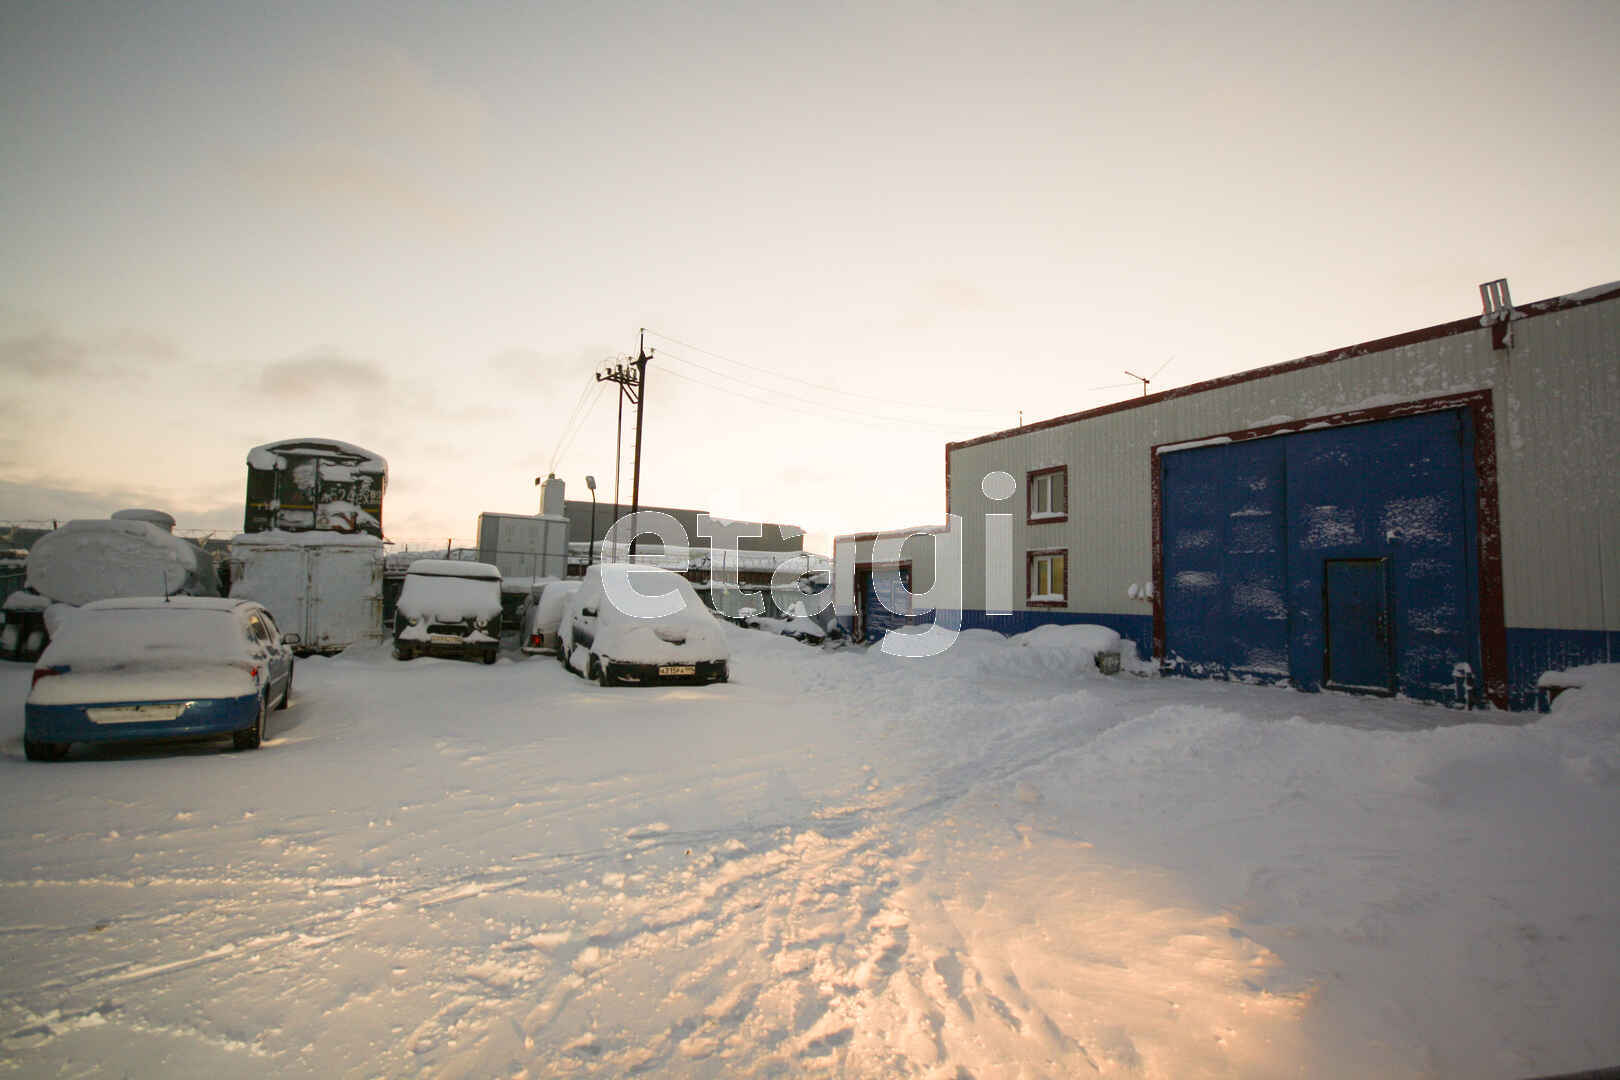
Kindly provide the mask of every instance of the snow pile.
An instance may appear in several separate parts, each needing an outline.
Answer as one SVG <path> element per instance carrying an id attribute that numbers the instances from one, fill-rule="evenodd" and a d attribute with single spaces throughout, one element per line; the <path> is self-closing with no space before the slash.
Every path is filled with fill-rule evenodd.
<path id="1" fill-rule="evenodd" d="M 1081 679 L 1099 676 L 1098 655 L 1116 655 L 1125 669 L 1144 674 L 1152 672 L 1152 664 L 1138 661 L 1132 644 L 1111 628 L 1090 624 L 1046 625 L 1009 637 L 990 630 L 974 629 L 961 631 L 945 655 L 955 677 L 967 679 L 1073 678 Z"/>
<path id="2" fill-rule="evenodd" d="M 144 520 L 72 520 L 37 540 L 28 557 L 28 585 L 54 601 L 80 605 L 104 598 L 132 596 L 160 596 L 166 594 L 217 595 L 217 582 L 213 564 L 202 548 Z"/>
<path id="3" fill-rule="evenodd" d="M 780 618 L 762 616 L 753 620 L 758 629 L 808 642 L 819 642 L 825 639 L 827 630 L 813 619 L 803 616 Z"/>

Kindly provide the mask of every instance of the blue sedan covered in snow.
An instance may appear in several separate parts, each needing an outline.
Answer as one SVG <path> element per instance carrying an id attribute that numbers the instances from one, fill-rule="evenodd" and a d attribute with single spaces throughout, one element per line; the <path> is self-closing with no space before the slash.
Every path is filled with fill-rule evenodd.
<path id="1" fill-rule="evenodd" d="M 68 617 L 35 666 L 32 685 L 25 707 L 25 753 L 32 761 L 64 758 L 72 743 L 155 739 L 230 734 L 237 749 L 257 749 L 263 738 L 270 707 L 286 708 L 291 693 L 296 635 L 281 635 L 267 609 L 249 600 L 190 597 L 108 599 L 83 606 Z"/>

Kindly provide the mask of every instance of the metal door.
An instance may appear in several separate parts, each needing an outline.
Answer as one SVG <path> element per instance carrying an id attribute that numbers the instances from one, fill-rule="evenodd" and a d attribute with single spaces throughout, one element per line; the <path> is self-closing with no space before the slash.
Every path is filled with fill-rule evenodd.
<path id="1" fill-rule="evenodd" d="M 858 585 L 859 610 L 857 614 L 856 629 L 857 640 L 877 641 L 890 629 L 908 625 L 910 612 L 908 592 L 911 578 L 909 565 L 870 568 L 860 571 Z"/>
<path id="2" fill-rule="evenodd" d="M 382 557 L 379 550 L 368 546 L 354 547 L 325 545 L 309 548 L 308 628 L 303 647 L 326 651 L 337 651 L 354 643 L 379 640 L 381 635 L 380 608 L 381 565 Z"/>
<path id="3" fill-rule="evenodd" d="M 1387 557 L 1355 559 L 1329 559 L 1324 562 L 1324 682 L 1328 687 L 1367 693 L 1393 694 L 1395 672 L 1393 658 Z"/>

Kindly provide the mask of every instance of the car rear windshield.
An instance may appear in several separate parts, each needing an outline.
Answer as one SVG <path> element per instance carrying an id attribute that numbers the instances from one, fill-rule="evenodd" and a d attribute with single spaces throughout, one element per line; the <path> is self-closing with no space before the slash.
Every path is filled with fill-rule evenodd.
<path id="1" fill-rule="evenodd" d="M 231 611 L 194 609 L 177 606 L 96 611 L 79 609 L 67 617 L 40 662 L 83 669 L 133 664 L 171 665 L 176 663 L 227 661 L 243 658 L 249 646 L 245 631 Z"/>

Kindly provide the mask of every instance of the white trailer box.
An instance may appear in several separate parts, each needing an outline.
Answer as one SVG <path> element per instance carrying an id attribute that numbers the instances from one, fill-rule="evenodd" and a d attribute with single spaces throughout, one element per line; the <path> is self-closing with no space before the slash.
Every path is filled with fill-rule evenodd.
<path id="1" fill-rule="evenodd" d="M 484 512 L 478 518 L 478 560 L 497 566 L 504 578 L 566 577 L 569 519 L 561 514 L 521 515 Z"/>
<path id="2" fill-rule="evenodd" d="M 238 535 L 231 541 L 232 597 L 252 599 L 268 608 L 282 631 L 301 635 L 300 651 L 334 653 L 356 643 L 380 643 L 383 638 L 382 616 L 383 546 L 381 539 L 363 534 L 343 534 L 323 531 L 297 532 L 273 531 Z"/>

